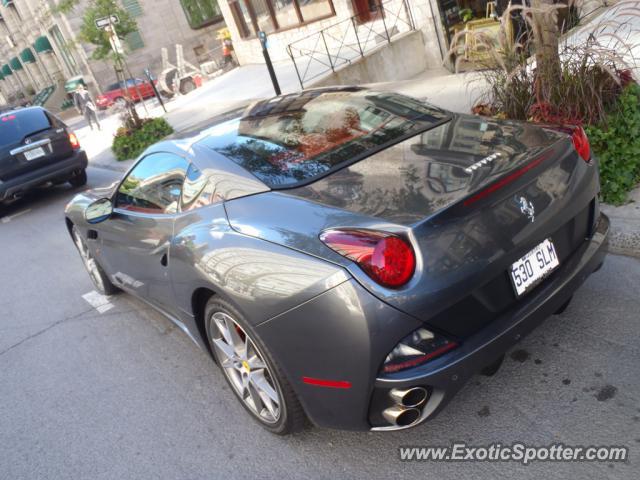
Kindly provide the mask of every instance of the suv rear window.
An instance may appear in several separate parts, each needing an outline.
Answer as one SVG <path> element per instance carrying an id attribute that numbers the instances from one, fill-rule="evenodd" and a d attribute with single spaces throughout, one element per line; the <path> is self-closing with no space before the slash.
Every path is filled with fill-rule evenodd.
<path id="1" fill-rule="evenodd" d="M 273 189 L 288 188 L 311 182 L 335 170 L 355 162 L 403 139 L 429 129 L 449 119 L 449 113 L 412 98 L 392 93 L 382 93 L 352 88 L 314 90 L 258 102 L 244 110 L 239 117 L 217 124 L 204 133 L 208 135 L 200 142 L 236 162 Z"/>
<path id="2" fill-rule="evenodd" d="M 43 109 L 26 109 L 9 112 L 0 115 L 0 147 L 15 144 L 21 143 L 26 136 L 45 130 L 51 127 L 50 121 Z"/>

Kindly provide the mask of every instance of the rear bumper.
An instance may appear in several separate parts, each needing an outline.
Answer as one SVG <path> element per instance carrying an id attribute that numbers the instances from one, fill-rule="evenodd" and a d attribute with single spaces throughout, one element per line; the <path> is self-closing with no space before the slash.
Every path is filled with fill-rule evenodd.
<path id="1" fill-rule="evenodd" d="M 604 261 L 609 225 L 607 217 L 601 214 L 592 237 L 582 243 L 547 282 L 540 285 L 522 301 L 475 334 L 466 338 L 460 347 L 421 366 L 377 379 L 384 359 L 401 338 L 423 325 L 421 321 L 381 301 L 352 279 L 337 286 L 295 308 L 256 326 L 257 332 L 290 382 L 311 421 L 318 426 L 352 430 L 393 430 L 406 427 L 391 426 L 382 416 L 382 410 L 392 406 L 389 389 L 423 386 L 431 393 L 421 409 L 421 417 L 412 427 L 437 414 L 471 376 L 495 360 L 556 311 Z M 307 383 L 304 378 L 337 381 L 347 386 L 338 388 L 327 388 Z"/>
<path id="2" fill-rule="evenodd" d="M 86 169 L 88 164 L 87 156 L 85 150 L 77 150 L 69 158 L 59 161 L 53 164 L 42 167 L 6 181 L 0 182 L 0 201 L 4 201 L 14 196 L 25 192 L 50 181 L 72 176 L 77 171 Z"/>
<path id="3" fill-rule="evenodd" d="M 497 319 L 484 329 L 466 340 L 461 347 L 437 359 L 422 366 L 383 378 L 376 378 L 370 413 L 371 417 L 379 416 L 379 411 L 392 405 L 388 395 L 389 389 L 421 386 L 430 390 L 430 395 L 422 410 L 420 420 L 410 426 L 414 426 L 436 415 L 471 376 L 500 357 L 563 305 L 592 273 L 600 267 L 604 260 L 609 230 L 609 220 L 603 213 L 599 219 L 593 236 L 588 240 L 562 265 L 557 275 L 549 282 L 540 286 L 523 302 Z M 395 430 L 400 428 L 393 426 L 379 426 L 373 430 Z"/>

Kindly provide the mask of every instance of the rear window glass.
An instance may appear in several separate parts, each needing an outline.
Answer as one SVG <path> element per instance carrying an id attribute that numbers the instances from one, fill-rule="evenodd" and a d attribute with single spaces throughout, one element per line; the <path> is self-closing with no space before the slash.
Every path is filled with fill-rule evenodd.
<path id="1" fill-rule="evenodd" d="M 449 113 L 412 98 L 397 94 L 352 89 L 348 90 L 318 90 L 289 95 L 255 103 L 243 111 L 240 117 L 218 124 L 208 130 L 202 143 L 244 167 L 271 188 L 285 188 L 312 181 L 334 170 L 365 157 L 382 147 L 395 143 L 403 138 L 426 130 L 448 119 Z"/>
<path id="2" fill-rule="evenodd" d="M 42 109 L 27 109 L 4 113 L 0 115 L 0 146 L 4 146 L 19 143 L 27 136 L 50 128 L 51 124 L 49 119 Z"/>

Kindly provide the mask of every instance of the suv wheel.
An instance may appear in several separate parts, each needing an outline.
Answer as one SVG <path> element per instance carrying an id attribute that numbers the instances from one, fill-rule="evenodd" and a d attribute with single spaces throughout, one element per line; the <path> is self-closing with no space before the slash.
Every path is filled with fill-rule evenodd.
<path id="1" fill-rule="evenodd" d="M 84 169 L 79 172 L 75 173 L 69 180 L 69 183 L 74 187 L 80 187 L 86 185 L 87 181 L 87 174 L 85 169 Z"/>

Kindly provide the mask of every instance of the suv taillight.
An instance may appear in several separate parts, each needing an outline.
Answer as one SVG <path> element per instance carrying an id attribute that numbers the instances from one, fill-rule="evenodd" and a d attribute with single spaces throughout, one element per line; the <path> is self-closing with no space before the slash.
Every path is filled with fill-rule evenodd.
<path id="1" fill-rule="evenodd" d="M 322 232 L 319 239 L 334 251 L 358 264 L 368 276 L 381 285 L 390 288 L 398 288 L 406 284 L 412 277 L 415 269 L 416 261 L 413 249 L 409 243 L 400 237 L 391 233 L 360 229 L 333 229 Z"/>
<path id="2" fill-rule="evenodd" d="M 69 133 L 68 137 L 69 139 L 70 144 L 73 149 L 78 149 L 80 148 L 80 144 L 78 140 L 76 135 L 73 133 Z"/>

